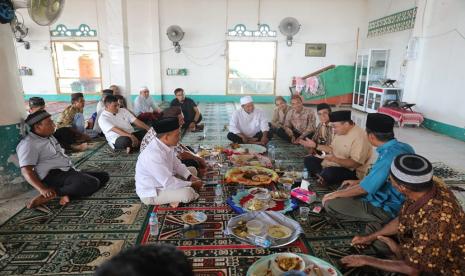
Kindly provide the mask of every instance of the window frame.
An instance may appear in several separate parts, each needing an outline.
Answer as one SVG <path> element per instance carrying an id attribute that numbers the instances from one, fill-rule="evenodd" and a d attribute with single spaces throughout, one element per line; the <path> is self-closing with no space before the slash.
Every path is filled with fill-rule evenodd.
<path id="1" fill-rule="evenodd" d="M 98 68 L 100 77 L 96 78 L 91 78 L 93 79 L 100 80 L 100 89 L 94 93 L 84 92 L 84 95 L 100 95 L 103 88 L 103 81 L 101 51 L 100 44 L 99 40 L 83 39 L 78 39 L 58 40 L 54 39 L 50 41 L 51 45 L 52 56 L 53 62 L 54 76 L 57 94 L 71 95 L 73 92 L 69 93 L 61 91 L 60 86 L 60 79 L 77 79 L 70 77 L 59 77 L 59 71 L 57 58 L 56 43 L 60 43 L 75 42 L 75 43 L 94 42 L 97 44 L 97 51 L 99 64 Z"/>
<path id="2" fill-rule="evenodd" d="M 228 39 L 226 42 L 227 55 L 226 58 L 226 95 L 233 96 L 243 96 L 247 95 L 258 96 L 276 96 L 276 80 L 277 64 L 278 42 L 277 40 L 263 40 L 241 39 Z M 268 94 L 252 93 L 239 94 L 235 93 L 229 93 L 229 73 L 230 69 L 229 64 L 230 64 L 229 59 L 229 52 L 230 42 L 255 42 L 270 43 L 274 43 L 275 46 L 275 50 L 273 64 L 273 76 L 271 80 L 273 80 L 272 93 Z"/>

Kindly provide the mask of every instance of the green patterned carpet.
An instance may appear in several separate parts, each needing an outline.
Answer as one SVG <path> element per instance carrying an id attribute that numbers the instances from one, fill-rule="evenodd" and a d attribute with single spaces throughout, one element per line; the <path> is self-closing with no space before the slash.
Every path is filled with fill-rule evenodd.
<path id="1" fill-rule="evenodd" d="M 227 221 L 235 215 L 227 205 L 215 205 L 213 187 L 220 181 L 218 177 L 204 179 L 207 184 L 200 192 L 200 198 L 195 202 L 174 209 L 168 206 L 156 206 L 160 222 L 160 232 L 158 236 L 149 236 L 147 222 L 150 211 L 155 207 L 143 205 L 135 194 L 134 177 L 134 169 L 137 158 L 137 154 L 114 153 L 102 139 L 92 144 L 86 152 L 71 155 L 74 161 L 80 169 L 104 170 L 110 173 L 111 178 L 108 184 L 89 198 L 73 200 L 69 205 L 63 207 L 54 202 L 49 204 L 50 212 L 23 209 L 0 227 L 0 241 L 6 249 L 6 254 L 0 257 L 0 275 L 92 275 L 92 271 L 100 264 L 123 249 L 139 243 L 171 243 L 181 248 L 192 262 L 197 275 L 244 275 L 251 264 L 261 257 L 277 252 L 289 251 L 307 253 L 328 261 L 339 267 L 338 259 L 346 255 L 362 253 L 350 246 L 351 237 L 363 231 L 364 225 L 353 223 L 341 223 L 333 220 L 322 214 L 311 214 L 308 220 L 302 224 L 305 233 L 293 244 L 277 249 L 264 249 L 244 244 L 223 234 Z M 183 143 L 195 147 L 199 145 L 225 145 L 229 143 L 226 137 L 229 117 L 235 109 L 235 105 L 231 103 L 223 104 L 201 104 L 206 132 L 188 133 L 183 137 Z M 284 166 L 301 170 L 303 166 L 302 158 L 305 154 L 301 147 L 287 144 L 275 138 L 271 141 L 277 146 L 277 159 L 283 160 Z M 444 178 L 447 183 L 465 188 L 465 174 L 454 171 L 442 163 L 436 163 L 435 174 Z M 208 218 L 207 222 L 194 228 L 186 228 L 179 217 L 189 210 L 201 210 L 207 214 Z M 379 272 L 365 269 L 348 270 L 340 267 L 341 271 L 347 275 L 384 275 Z M 312 182 L 312 187 L 320 198 L 331 190 L 318 188 Z M 235 193 L 236 187 L 229 185 L 224 187 L 227 195 Z M 296 219 L 298 211 L 294 211 L 290 216 Z M 364 254 L 374 254 L 369 250 Z"/>

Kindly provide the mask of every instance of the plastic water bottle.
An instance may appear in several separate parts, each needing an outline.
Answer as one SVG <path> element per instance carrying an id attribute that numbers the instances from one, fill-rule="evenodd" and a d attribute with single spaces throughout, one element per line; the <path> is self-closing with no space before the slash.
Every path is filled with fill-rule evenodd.
<path id="1" fill-rule="evenodd" d="M 302 174 L 302 179 L 308 179 L 308 171 L 306 167 L 304 167 Z"/>
<path id="2" fill-rule="evenodd" d="M 220 184 L 217 184 L 215 187 L 215 196 L 214 203 L 218 205 L 223 203 L 223 190 Z"/>
<path id="3" fill-rule="evenodd" d="M 270 142 L 268 146 L 268 150 L 269 156 L 271 160 L 275 160 L 276 151 L 275 150 L 275 145 Z"/>
<path id="4" fill-rule="evenodd" d="M 154 236 L 158 235 L 159 231 L 159 228 L 157 214 L 154 212 L 152 212 L 149 219 L 149 225 L 150 235 Z"/>
<path id="5" fill-rule="evenodd" d="M 253 239 L 253 243 L 258 246 L 265 248 L 267 248 L 271 246 L 271 241 L 263 237 L 259 236 L 255 236 Z"/>

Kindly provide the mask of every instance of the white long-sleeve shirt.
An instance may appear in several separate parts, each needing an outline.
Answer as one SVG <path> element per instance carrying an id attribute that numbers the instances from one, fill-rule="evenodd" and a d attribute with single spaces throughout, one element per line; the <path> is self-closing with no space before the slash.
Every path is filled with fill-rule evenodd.
<path id="1" fill-rule="evenodd" d="M 229 131 L 235 134 L 241 133 L 248 137 L 252 137 L 259 132 L 262 131 L 262 132 L 269 131 L 268 121 L 266 117 L 264 112 L 260 109 L 255 108 L 253 112 L 249 114 L 245 112 L 242 107 L 234 112 L 230 120 L 229 127 Z"/>
<path id="2" fill-rule="evenodd" d="M 134 112 L 136 116 L 138 116 L 142 113 L 150 112 L 148 113 L 150 113 L 158 109 L 150 95 L 148 98 L 145 98 L 145 97 L 138 95 L 140 96 L 137 96 L 134 102 Z"/>
<path id="3" fill-rule="evenodd" d="M 184 178 L 188 178 L 191 174 L 185 165 L 177 158 L 174 147 L 169 147 L 162 142 L 158 138 L 154 138 L 139 155 L 136 165 L 135 181 L 136 183 L 136 193 L 140 198 L 155 197 L 157 196 L 157 190 L 173 190 L 191 186 L 191 182 L 182 180 L 174 176 L 178 175 Z"/>

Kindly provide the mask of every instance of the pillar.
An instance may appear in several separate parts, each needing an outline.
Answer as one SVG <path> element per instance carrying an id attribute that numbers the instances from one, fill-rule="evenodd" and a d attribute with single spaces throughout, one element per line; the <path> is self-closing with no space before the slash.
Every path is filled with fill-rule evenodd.
<path id="1" fill-rule="evenodd" d="M 0 146 L 0 198 L 8 198 L 31 187 L 24 181 L 21 175 L 16 154 L 16 147 L 21 137 L 21 122 L 25 116 L 25 111 L 22 88 L 18 72 L 18 64 L 11 29 L 9 24 L 0 24 L 0 115 L 0 135 L 1 139 Z"/>

